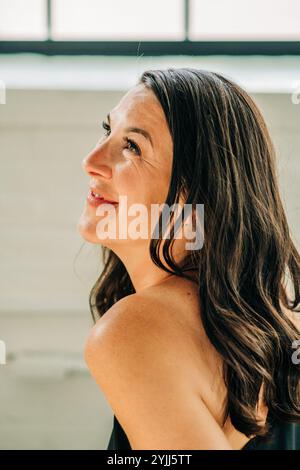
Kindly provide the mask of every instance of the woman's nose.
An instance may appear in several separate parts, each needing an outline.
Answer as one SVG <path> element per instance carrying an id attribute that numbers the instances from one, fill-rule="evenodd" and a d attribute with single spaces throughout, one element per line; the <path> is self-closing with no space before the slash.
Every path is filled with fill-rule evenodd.
<path id="1" fill-rule="evenodd" d="M 82 167 L 84 171 L 89 175 L 94 175 L 96 174 L 104 177 L 108 179 L 112 177 L 112 170 L 111 165 L 108 160 L 104 155 L 103 149 L 95 148 L 88 154 L 83 158 L 82 163 Z"/>

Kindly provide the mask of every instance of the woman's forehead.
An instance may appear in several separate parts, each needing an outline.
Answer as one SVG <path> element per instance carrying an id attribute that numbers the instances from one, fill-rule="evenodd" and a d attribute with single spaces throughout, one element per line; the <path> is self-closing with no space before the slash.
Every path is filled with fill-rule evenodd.
<path id="1" fill-rule="evenodd" d="M 162 108 L 159 102 L 154 93 L 150 90 L 143 86 L 144 87 L 135 87 L 127 92 L 122 98 L 117 106 L 112 110 L 112 114 L 114 112 L 122 114 L 122 117 L 134 118 L 138 118 L 145 121 L 145 123 L 149 122 L 150 124 L 154 123 L 158 121 L 165 121 L 165 116 Z"/>
<path id="2" fill-rule="evenodd" d="M 143 87 L 143 89 L 136 89 L 131 90 L 123 96 L 119 103 L 111 110 L 110 115 L 113 125 L 115 123 L 124 121 L 124 125 L 133 126 L 141 127 L 145 129 L 152 135 L 154 139 L 159 140 L 163 137 L 166 138 L 169 133 L 168 124 L 162 108 L 158 100 L 152 91 Z M 170 134 L 168 140 L 172 141 Z"/>

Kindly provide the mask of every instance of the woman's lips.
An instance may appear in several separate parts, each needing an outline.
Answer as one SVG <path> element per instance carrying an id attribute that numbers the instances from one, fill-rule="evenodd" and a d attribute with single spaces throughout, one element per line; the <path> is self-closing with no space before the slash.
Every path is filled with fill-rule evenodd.
<path id="1" fill-rule="evenodd" d="M 97 197 L 93 191 L 91 189 L 88 195 L 87 200 L 89 204 L 95 207 L 97 207 L 101 204 L 105 204 L 103 203 L 110 204 L 116 206 L 119 204 L 116 202 L 105 200 L 105 199 L 101 197 Z"/>

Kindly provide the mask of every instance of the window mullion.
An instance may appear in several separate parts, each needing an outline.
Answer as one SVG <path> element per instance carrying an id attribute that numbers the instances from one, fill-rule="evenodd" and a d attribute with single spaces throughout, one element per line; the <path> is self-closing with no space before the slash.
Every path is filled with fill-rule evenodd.
<path id="1" fill-rule="evenodd" d="M 47 40 L 51 40 L 52 38 L 52 0 L 46 0 L 46 18 L 47 36 Z"/>
<path id="2" fill-rule="evenodd" d="M 190 27 L 189 23 L 190 13 L 190 0 L 184 0 L 184 12 L 183 16 L 184 20 L 184 33 L 185 35 L 184 40 L 187 41 L 189 40 L 189 31 Z"/>

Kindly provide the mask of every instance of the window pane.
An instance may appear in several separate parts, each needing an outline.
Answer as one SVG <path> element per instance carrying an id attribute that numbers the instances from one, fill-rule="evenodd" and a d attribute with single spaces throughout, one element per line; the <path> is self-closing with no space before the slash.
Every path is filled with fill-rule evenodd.
<path id="1" fill-rule="evenodd" d="M 46 0 L 0 0 L 0 39 L 5 40 L 15 40 L 24 39 L 41 40 L 46 39 L 47 35 L 46 10 Z"/>
<path id="2" fill-rule="evenodd" d="M 191 0 L 191 16 L 190 40 L 197 40 L 300 40 L 300 0 L 211 0 L 207 1 L 203 0 Z"/>
<path id="3" fill-rule="evenodd" d="M 135 0 L 52 0 L 52 16 L 53 22 L 52 35 L 53 39 L 60 40 L 84 39 L 113 40 L 180 40 L 184 39 L 183 16 L 183 0 L 153 0 L 149 1 Z"/>

